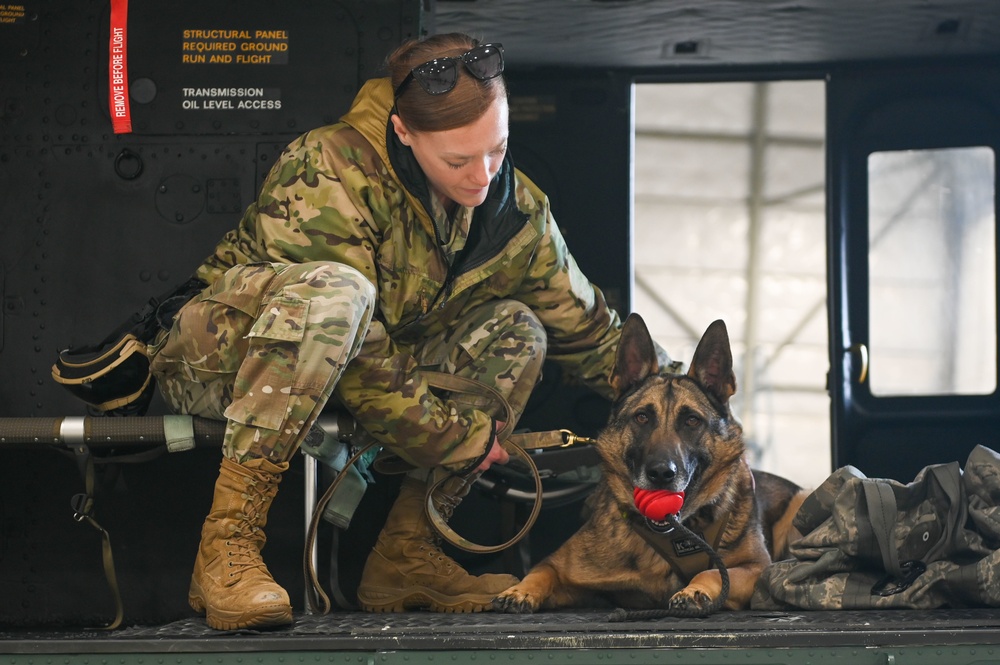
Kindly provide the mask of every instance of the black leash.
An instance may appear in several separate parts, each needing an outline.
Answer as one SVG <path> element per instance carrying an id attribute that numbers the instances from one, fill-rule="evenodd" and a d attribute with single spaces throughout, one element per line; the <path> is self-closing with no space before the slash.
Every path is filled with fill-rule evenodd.
<path id="1" fill-rule="evenodd" d="M 720 571 L 722 586 L 719 595 L 704 609 L 691 609 L 669 608 L 645 610 L 627 610 L 623 608 L 618 608 L 608 615 L 606 620 L 610 622 L 618 622 L 657 619 L 669 617 L 686 618 L 703 618 L 720 610 L 728 598 L 730 590 L 730 581 L 728 571 L 721 557 L 704 539 L 683 525 L 676 515 L 666 515 L 667 527 L 660 527 L 652 522 L 647 521 L 649 528 L 665 533 L 675 530 L 686 539 L 691 541 L 703 552 L 707 554 L 712 565 Z"/>

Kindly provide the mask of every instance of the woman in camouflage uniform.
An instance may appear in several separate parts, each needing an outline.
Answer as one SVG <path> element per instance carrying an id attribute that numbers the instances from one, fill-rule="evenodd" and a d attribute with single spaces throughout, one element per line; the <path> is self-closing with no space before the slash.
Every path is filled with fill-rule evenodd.
<path id="1" fill-rule="evenodd" d="M 501 45 L 481 45 L 465 35 L 452 34 L 404 44 L 389 57 L 390 78 L 367 81 L 339 123 L 307 132 L 284 150 L 238 227 L 226 235 L 196 273 L 210 286 L 180 310 L 170 331 L 153 346 L 153 368 L 166 400 L 179 412 L 227 420 L 223 460 L 211 511 L 203 528 L 188 600 L 216 629 L 280 625 L 293 620 L 288 595 L 271 577 L 261 558 L 267 512 L 281 473 L 331 396 L 380 444 L 418 468 L 407 476 L 363 572 L 357 598 L 368 611 L 399 611 L 422 606 L 437 611 L 487 610 L 494 595 L 517 581 L 510 575 L 471 576 L 441 551 L 421 508 L 430 470 L 446 470 L 454 477 L 435 500 L 454 508 L 481 471 L 508 458 L 497 439 L 498 423 L 488 406 L 466 396 L 432 392 L 422 371 L 430 368 L 473 378 L 498 388 L 519 417 L 547 356 L 604 395 L 620 326 L 619 318 L 575 264 L 552 217 L 546 195 L 514 167 L 507 152 L 508 108 Z"/>

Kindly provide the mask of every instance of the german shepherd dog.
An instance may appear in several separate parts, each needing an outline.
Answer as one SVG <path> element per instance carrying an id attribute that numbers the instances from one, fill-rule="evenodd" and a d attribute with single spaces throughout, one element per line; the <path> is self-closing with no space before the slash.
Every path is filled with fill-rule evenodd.
<path id="1" fill-rule="evenodd" d="M 688 613 L 704 612 L 722 594 L 722 575 L 705 559 L 692 569 L 686 562 L 690 541 L 670 541 L 660 548 L 646 531 L 658 525 L 642 516 L 634 498 L 635 490 L 665 490 L 684 493 L 678 518 L 687 528 L 702 535 L 724 562 L 731 582 L 725 609 L 747 609 L 757 580 L 772 559 L 785 558 L 792 520 L 807 493 L 789 480 L 748 468 L 741 427 L 730 412 L 729 401 L 736 389 L 728 332 L 723 321 L 712 322 L 699 343 L 687 374 L 661 374 L 655 346 L 641 317 L 632 313 L 623 326 L 611 382 L 616 394 L 608 423 L 597 438 L 596 447 L 602 461 L 602 479 L 588 499 L 589 520 L 556 551 L 533 567 L 521 582 L 498 595 L 493 602 L 495 611 L 529 613 L 541 609 L 614 605 L 631 609 L 657 608 Z"/>

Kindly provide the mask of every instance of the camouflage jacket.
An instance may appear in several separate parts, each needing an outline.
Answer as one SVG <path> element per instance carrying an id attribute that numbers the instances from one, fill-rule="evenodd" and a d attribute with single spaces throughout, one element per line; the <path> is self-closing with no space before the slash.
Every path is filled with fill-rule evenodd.
<path id="1" fill-rule="evenodd" d="M 362 425 L 388 446 L 422 466 L 468 464 L 483 456 L 495 427 L 490 415 L 474 410 L 456 414 L 429 390 L 412 354 L 424 338 L 442 332 L 465 311 L 495 299 L 515 299 L 529 306 L 544 324 L 548 337 L 548 357 L 603 395 L 610 396 L 608 381 L 620 328 L 619 316 L 609 308 L 602 293 L 582 275 L 550 213 L 548 197 L 513 166 L 508 155 L 483 205 L 458 213 L 450 239 L 440 243 L 433 215 L 442 211 L 432 203 L 426 181 L 409 148 L 398 142 L 389 119 L 393 95 L 388 78 L 368 81 L 340 122 L 305 133 L 285 149 L 265 180 L 258 199 L 247 209 L 238 227 L 226 235 L 196 274 L 211 283 L 232 265 L 259 261 L 286 262 L 333 261 L 348 264 L 370 278 L 378 292 L 378 307 L 359 355 L 347 366 L 334 394 Z"/>

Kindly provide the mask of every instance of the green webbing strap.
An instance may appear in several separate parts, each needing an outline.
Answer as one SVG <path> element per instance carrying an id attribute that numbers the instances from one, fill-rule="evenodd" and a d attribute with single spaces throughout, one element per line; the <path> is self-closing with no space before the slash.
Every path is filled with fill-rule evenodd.
<path id="1" fill-rule="evenodd" d="M 195 448 L 195 438 L 193 420 L 191 416 L 183 415 L 165 415 L 163 418 L 163 429 L 168 452 L 179 452 L 191 450 Z"/>
<path id="2" fill-rule="evenodd" d="M 84 444 L 76 444 L 74 448 L 74 452 L 83 473 L 85 481 L 85 493 L 75 495 L 70 502 L 74 510 L 74 519 L 79 522 L 85 521 L 102 534 L 102 556 L 105 576 L 113 595 L 116 609 L 116 615 L 113 621 L 104 626 L 95 627 L 94 630 L 113 630 L 119 627 L 123 620 L 124 610 L 114 564 L 109 533 L 93 518 L 92 513 L 94 501 L 94 485 L 95 481 L 94 462 L 88 447 Z"/>
<path id="3" fill-rule="evenodd" d="M 884 570 L 896 577 L 902 577 L 903 571 L 900 566 L 898 552 L 896 548 L 894 534 L 894 525 L 897 518 L 897 507 L 894 492 L 888 484 L 875 479 L 865 479 L 861 481 L 867 506 L 870 526 L 881 555 Z M 859 526 L 863 521 L 859 519 Z"/>

